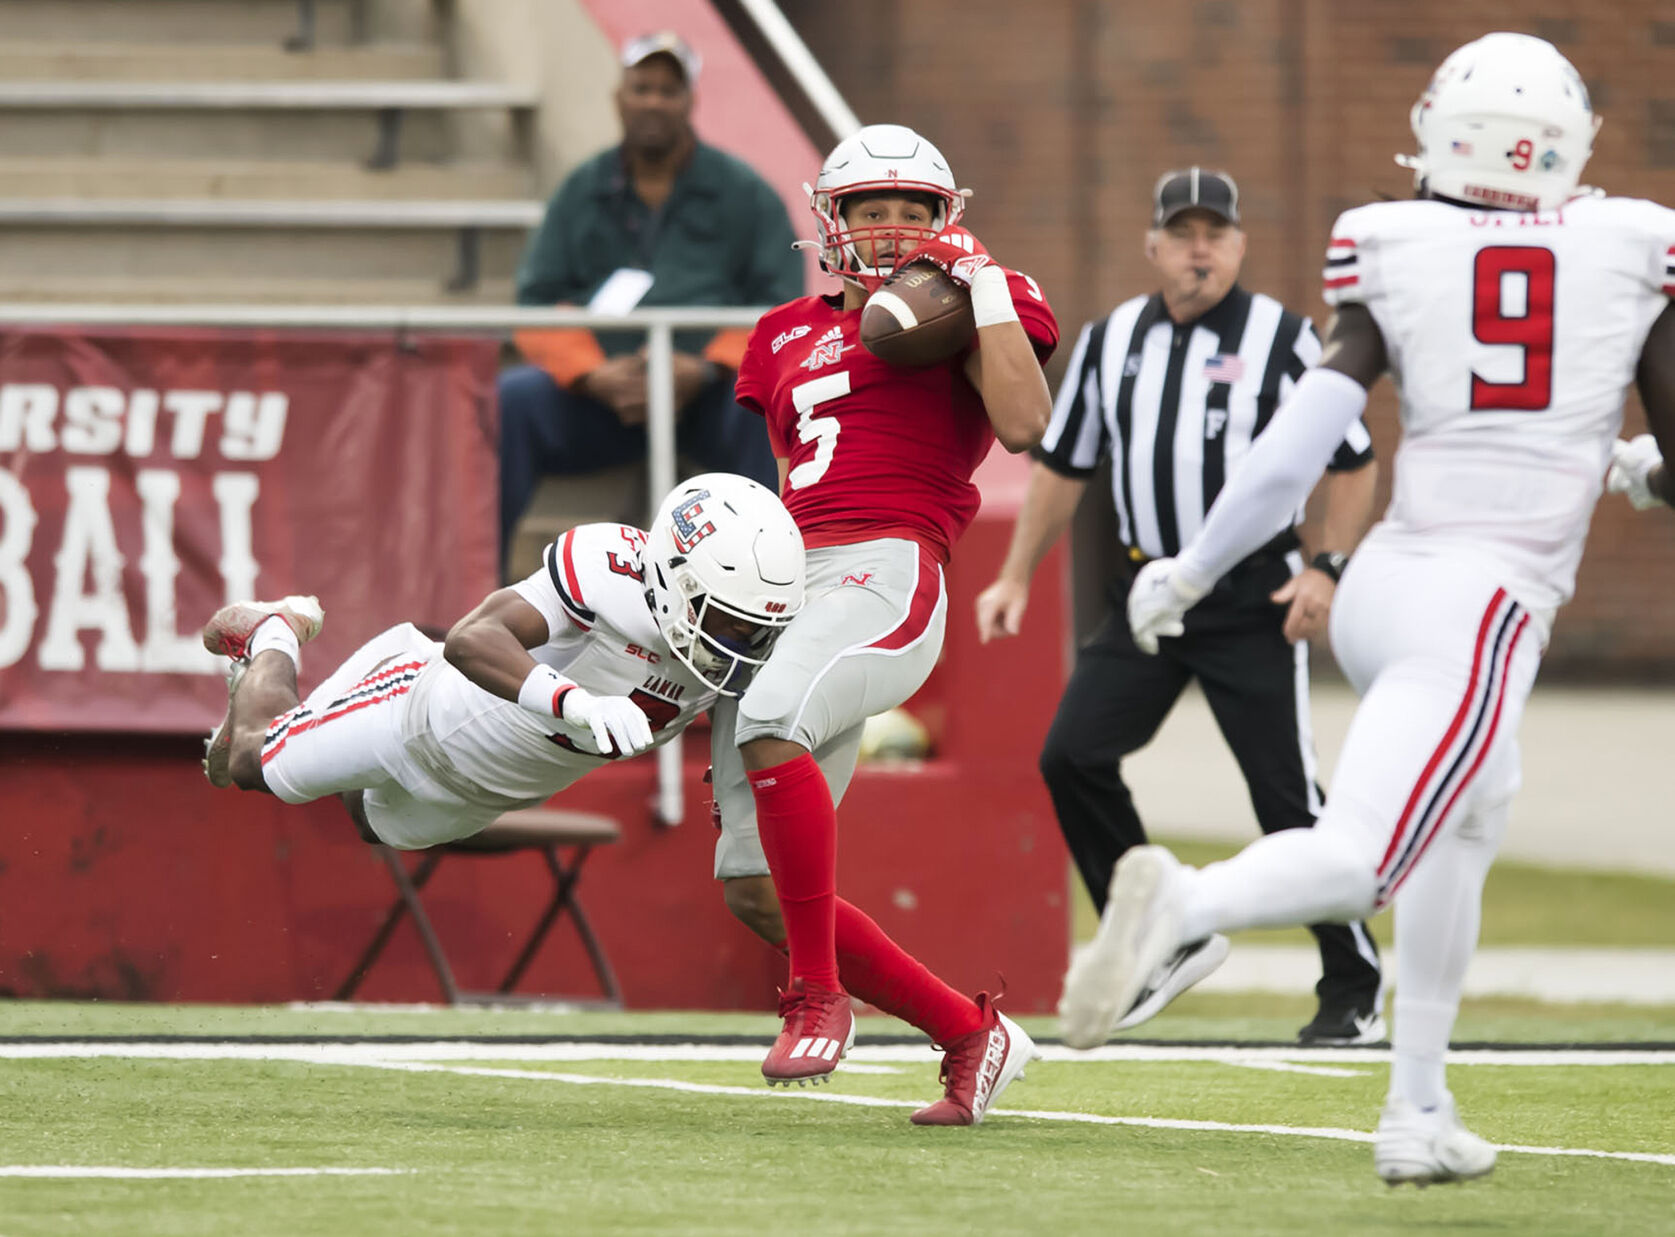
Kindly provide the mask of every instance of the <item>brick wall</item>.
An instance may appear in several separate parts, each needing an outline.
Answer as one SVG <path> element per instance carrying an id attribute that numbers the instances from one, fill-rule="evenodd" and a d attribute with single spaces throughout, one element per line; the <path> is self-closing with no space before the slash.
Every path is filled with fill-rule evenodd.
<path id="1" fill-rule="evenodd" d="M 897 121 L 921 129 L 944 149 L 961 184 L 976 189 L 966 221 L 1001 259 L 1038 277 L 1068 331 L 1150 285 L 1141 247 L 1151 185 L 1161 170 L 1195 162 L 1229 169 L 1242 186 L 1249 246 L 1243 281 L 1325 320 L 1317 288 L 1320 257 L 1335 214 L 1379 195 L 1406 196 L 1411 179 L 1390 157 L 1412 149 L 1407 113 L 1433 68 L 1454 47 L 1492 29 L 1519 29 L 1551 39 L 1580 67 L 1605 122 L 1585 179 L 1614 193 L 1675 203 L 1675 5 L 1615 0 L 1579 3 L 1412 0 L 1193 0 L 1173 6 L 1069 0 L 929 2 L 780 0 L 782 6 L 863 122 Z M 1675 519 L 1663 512 L 1637 513 L 1609 498 L 1597 513 L 1575 600 L 1560 618 L 1547 665 L 1549 675 L 1675 678 Z M 1392 396 L 1382 383 L 1368 417 L 1386 461 L 1396 434 Z M 1643 429 L 1640 411 L 1631 405 L 1627 433 Z"/>

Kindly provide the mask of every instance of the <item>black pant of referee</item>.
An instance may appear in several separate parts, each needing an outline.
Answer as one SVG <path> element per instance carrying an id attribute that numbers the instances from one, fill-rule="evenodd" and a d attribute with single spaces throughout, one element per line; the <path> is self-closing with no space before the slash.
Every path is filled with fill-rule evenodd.
<path id="1" fill-rule="evenodd" d="M 1284 608 L 1268 599 L 1292 574 L 1283 552 L 1264 549 L 1234 568 L 1185 618 L 1184 635 L 1160 641 L 1158 656 L 1145 655 L 1134 646 L 1126 618 L 1126 597 L 1132 568 L 1111 586 L 1111 611 L 1080 653 L 1040 754 L 1040 769 L 1051 794 L 1062 833 L 1097 909 L 1103 910 L 1113 869 L 1122 853 L 1148 840 L 1119 766 L 1123 758 L 1149 743 L 1189 682 L 1196 678 L 1245 781 L 1263 833 L 1313 825 L 1309 779 L 1304 763 L 1304 719 L 1298 716 L 1299 651 L 1283 635 Z M 1378 1019 L 1381 975 L 1375 943 L 1363 923 L 1312 925 L 1324 968 L 1316 989 L 1321 1009 L 1301 1037 L 1322 1043 L 1362 1040 Z"/>

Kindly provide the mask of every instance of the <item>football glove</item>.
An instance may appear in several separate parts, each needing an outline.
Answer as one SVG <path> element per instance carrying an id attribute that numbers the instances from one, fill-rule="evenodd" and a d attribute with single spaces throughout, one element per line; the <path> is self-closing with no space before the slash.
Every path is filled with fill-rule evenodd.
<path id="1" fill-rule="evenodd" d="M 574 725 L 590 727 L 596 744 L 602 754 L 632 755 L 652 746 L 653 738 L 647 716 L 634 701 L 625 696 L 595 695 L 580 687 L 572 687 L 564 693 L 561 704 L 562 720 Z"/>
<path id="2" fill-rule="evenodd" d="M 1187 578 L 1173 558 L 1159 558 L 1148 562 L 1137 574 L 1128 595 L 1127 611 L 1130 628 L 1136 645 L 1143 653 L 1157 654 L 1159 637 L 1177 637 L 1184 633 L 1184 614 L 1209 591 L 1210 585 Z"/>
<path id="3" fill-rule="evenodd" d="M 984 268 L 994 264 L 981 243 L 972 233 L 962 227 L 952 226 L 943 230 L 897 261 L 897 269 L 910 263 L 923 261 L 931 263 L 943 270 L 956 282 L 969 288 L 975 275 Z"/>
<path id="4" fill-rule="evenodd" d="M 1612 461 L 1606 479 L 1607 492 L 1623 494 L 1636 510 L 1645 510 L 1662 504 L 1662 499 L 1651 491 L 1649 484 L 1649 474 L 1664 461 L 1652 434 L 1641 434 L 1630 440 L 1617 440 L 1612 446 Z"/>

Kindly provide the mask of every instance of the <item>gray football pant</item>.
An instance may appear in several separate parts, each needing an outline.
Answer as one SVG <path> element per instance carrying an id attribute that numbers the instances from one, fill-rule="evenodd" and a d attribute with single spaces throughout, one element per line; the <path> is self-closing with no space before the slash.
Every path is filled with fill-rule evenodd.
<path id="1" fill-rule="evenodd" d="M 721 835 L 716 848 L 715 875 L 718 880 L 769 873 L 758 835 L 754 801 L 737 745 L 758 738 L 788 739 L 804 746 L 814 755 L 837 803 L 841 800 L 856 766 L 863 724 L 868 717 L 903 703 L 922 685 L 939 657 L 945 628 L 947 599 L 940 563 L 912 541 L 894 538 L 809 550 L 807 562 L 807 603 L 780 638 L 769 659 L 741 697 L 717 702 L 712 738 L 714 793 L 721 812 Z"/>

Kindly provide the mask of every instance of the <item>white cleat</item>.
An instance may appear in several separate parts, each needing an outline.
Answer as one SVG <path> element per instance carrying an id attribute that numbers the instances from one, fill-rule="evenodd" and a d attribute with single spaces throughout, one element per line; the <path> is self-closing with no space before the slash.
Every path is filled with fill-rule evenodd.
<path id="1" fill-rule="evenodd" d="M 1169 851 L 1157 845 L 1134 847 L 1123 856 L 1113 872 L 1107 904 L 1094 940 L 1082 950 L 1068 971 L 1059 1007 L 1061 1039 L 1072 1048 L 1091 1049 L 1104 1043 L 1120 1019 L 1134 1009 L 1149 978 L 1181 948 L 1181 865 Z"/>
<path id="2" fill-rule="evenodd" d="M 1115 1031 L 1126 1030 L 1150 1020 L 1178 996 L 1213 972 L 1224 962 L 1230 951 L 1230 941 L 1218 932 L 1198 941 L 1182 946 L 1150 976 L 1130 1009 L 1114 1026 Z"/>
<path id="3" fill-rule="evenodd" d="M 290 626 L 300 644 L 308 643 L 320 633 L 323 625 L 323 610 L 316 596 L 292 595 L 275 602 L 246 601 L 231 604 L 220 608 L 202 630 L 203 645 L 211 652 L 241 661 L 247 658 L 249 644 L 258 627 L 269 618 L 279 616 Z"/>
<path id="4" fill-rule="evenodd" d="M 1405 1101 L 1390 1101 L 1381 1116 L 1374 1143 L 1375 1171 L 1390 1186 L 1411 1183 L 1422 1188 L 1429 1184 L 1465 1181 L 1488 1175 L 1495 1166 L 1497 1153 L 1491 1144 L 1470 1132 L 1460 1122 L 1451 1096 L 1440 1105 L 1422 1110 Z"/>

